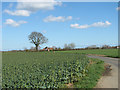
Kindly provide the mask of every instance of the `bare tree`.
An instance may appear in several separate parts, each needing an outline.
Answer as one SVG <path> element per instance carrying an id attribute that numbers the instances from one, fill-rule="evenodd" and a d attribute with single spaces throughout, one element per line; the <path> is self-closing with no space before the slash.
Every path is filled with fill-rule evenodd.
<path id="1" fill-rule="evenodd" d="M 112 47 L 108 45 L 104 45 L 103 44 L 102 49 L 106 49 Z"/>
<path id="2" fill-rule="evenodd" d="M 75 48 L 75 44 L 73 43 L 69 43 L 71 44 L 64 44 L 64 49 L 74 49 Z"/>
<path id="3" fill-rule="evenodd" d="M 75 44 L 73 43 L 72 43 L 67 46 L 71 49 L 74 49 L 75 48 Z"/>
<path id="4" fill-rule="evenodd" d="M 64 44 L 64 49 L 69 49 L 68 45 L 66 44 Z"/>
<path id="5" fill-rule="evenodd" d="M 39 32 L 32 32 L 28 37 L 32 44 L 33 43 L 36 47 L 36 51 L 38 51 L 38 48 L 40 44 L 43 44 L 47 42 L 49 40 L 44 36 L 43 35 L 43 34 Z"/>
<path id="6" fill-rule="evenodd" d="M 89 49 L 95 49 L 99 48 L 95 45 L 92 45 L 85 48 Z"/>

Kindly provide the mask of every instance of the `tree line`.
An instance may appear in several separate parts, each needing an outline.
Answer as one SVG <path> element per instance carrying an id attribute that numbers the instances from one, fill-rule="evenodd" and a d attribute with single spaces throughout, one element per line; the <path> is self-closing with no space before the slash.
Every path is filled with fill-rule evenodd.
<path id="1" fill-rule="evenodd" d="M 42 51 L 44 50 L 40 49 L 40 45 L 41 45 L 48 42 L 48 40 L 42 33 L 38 32 L 32 32 L 28 37 L 28 38 L 30 42 L 31 43 L 35 45 L 35 47 L 31 47 L 30 49 L 24 48 L 24 50 L 11 50 L 14 51 Z M 54 46 L 50 47 L 53 48 L 54 51 L 69 50 L 79 50 L 94 49 L 106 49 L 119 48 L 120 46 L 116 46 L 102 45 L 101 47 L 95 46 L 97 45 L 93 45 L 83 48 L 74 48 L 76 47 L 75 43 L 71 43 L 67 44 L 64 44 L 64 47 L 63 48 Z"/>
<path id="2" fill-rule="evenodd" d="M 36 48 L 32 47 L 31 50 L 34 50 L 38 51 L 39 44 L 40 45 L 48 42 L 48 40 L 42 33 L 38 32 L 32 32 L 28 37 L 31 43 L 32 43 L 36 46 L 34 47 Z M 117 48 L 117 46 L 114 46 L 104 45 L 100 47 L 99 47 L 95 45 L 90 45 L 92 46 L 89 46 L 85 48 L 80 48 L 81 49 L 106 49 L 113 48 Z M 75 49 L 75 47 L 76 47 L 74 43 L 69 43 L 71 44 L 64 44 L 64 48 L 62 49 L 60 47 L 58 48 L 54 46 L 51 48 L 54 48 L 54 50 L 67 50 Z M 78 49 L 79 49 L 79 48 L 78 48 Z"/>

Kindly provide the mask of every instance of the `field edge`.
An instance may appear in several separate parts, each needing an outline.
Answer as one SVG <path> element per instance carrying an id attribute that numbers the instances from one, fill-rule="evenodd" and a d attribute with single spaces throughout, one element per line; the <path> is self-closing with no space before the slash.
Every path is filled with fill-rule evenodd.
<path id="1" fill-rule="evenodd" d="M 86 76 L 82 78 L 82 81 L 80 78 L 78 82 L 74 84 L 74 87 L 77 88 L 95 88 L 99 79 L 100 79 L 105 69 L 104 68 L 104 61 L 97 59 L 90 58 L 90 59 L 92 63 L 89 67 L 88 71 Z"/>

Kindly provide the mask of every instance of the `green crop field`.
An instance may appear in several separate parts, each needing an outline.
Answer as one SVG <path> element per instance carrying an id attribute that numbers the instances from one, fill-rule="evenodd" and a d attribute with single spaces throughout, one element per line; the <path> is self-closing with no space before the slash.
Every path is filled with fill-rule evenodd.
<path id="1" fill-rule="evenodd" d="M 74 53 L 72 52 L 79 53 L 88 54 L 101 55 L 105 55 L 105 56 L 117 58 L 120 57 L 118 54 L 118 49 L 93 49 L 89 50 L 77 50 L 63 51 L 64 52 L 70 52 Z"/>
<path id="2" fill-rule="evenodd" d="M 103 66 L 103 62 L 99 60 L 94 60 L 86 57 L 85 55 L 77 53 L 55 52 L 56 53 L 50 52 L 3 52 L 2 57 L 3 58 L 2 63 L 2 87 L 5 88 L 47 88 L 57 88 L 68 87 L 67 85 L 71 84 L 75 86 L 74 87 L 84 88 L 86 87 L 91 88 L 95 86 L 96 84 L 97 79 L 99 78 L 104 68 Z M 89 64 L 92 62 L 93 62 L 93 64 Z M 82 81 L 83 83 L 80 82 Z M 93 67 L 94 65 L 94 69 Z M 92 73 L 91 71 L 92 69 Z"/>

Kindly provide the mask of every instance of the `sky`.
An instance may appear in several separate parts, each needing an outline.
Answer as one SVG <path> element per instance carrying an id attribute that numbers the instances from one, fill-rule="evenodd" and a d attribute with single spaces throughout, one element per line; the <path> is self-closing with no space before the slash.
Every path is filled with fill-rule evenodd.
<path id="1" fill-rule="evenodd" d="M 46 3 L 36 2 L 38 3 L 30 2 L 3 2 L 2 5 L 2 49 L 5 50 L 15 50 L 27 48 L 34 47 L 34 43 L 33 45 L 28 39 L 28 35 L 32 32 L 34 31 L 41 32 L 44 36 L 48 38 L 48 43 L 39 46 L 42 48 L 47 46 L 50 47 L 54 46 L 63 48 L 64 44 L 75 43 L 76 47 L 76 48 L 87 47 L 85 46 L 96 45 L 100 46 L 103 45 L 117 45 L 118 43 L 118 12 L 120 8 L 118 8 L 118 3 L 116 2 L 57 2 L 53 0 L 49 0 L 53 2 L 54 3 Z"/>
<path id="2" fill-rule="evenodd" d="M 57 0 L 55 1 L 68 2 L 119 2 L 119 0 Z M 43 1 L 41 0 L 0 0 L 3 2 L 15 2 L 20 1 L 27 2 L 25 1 L 32 2 L 36 2 L 34 1 L 39 2 Z M 48 1 L 49 3 L 49 0 L 45 0 Z"/>

